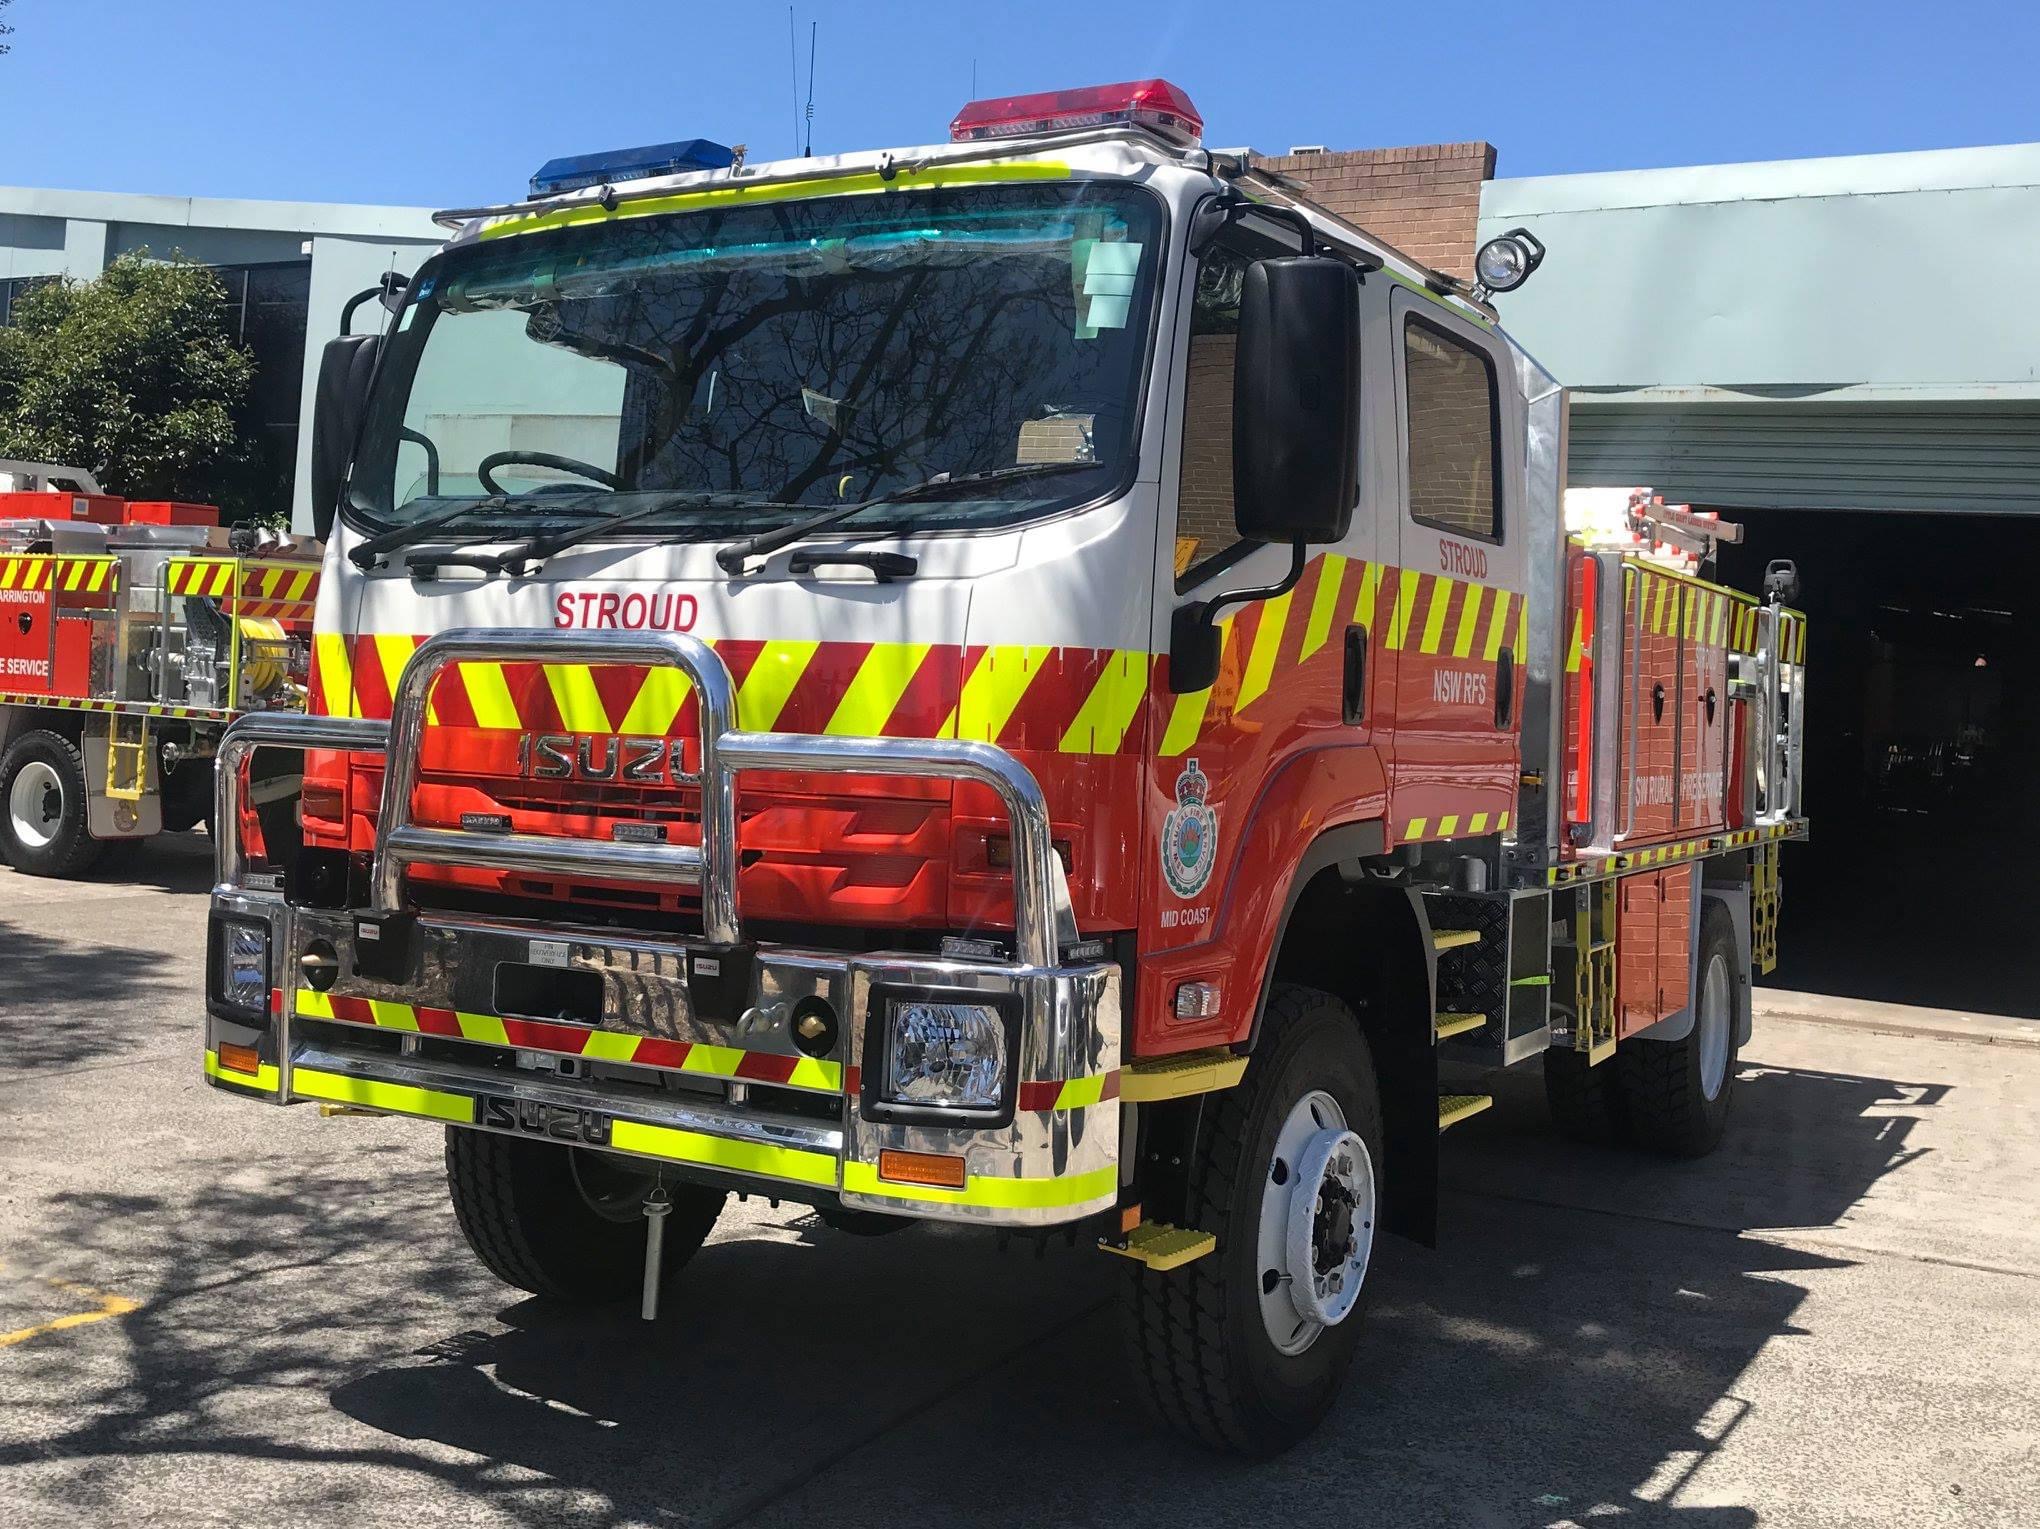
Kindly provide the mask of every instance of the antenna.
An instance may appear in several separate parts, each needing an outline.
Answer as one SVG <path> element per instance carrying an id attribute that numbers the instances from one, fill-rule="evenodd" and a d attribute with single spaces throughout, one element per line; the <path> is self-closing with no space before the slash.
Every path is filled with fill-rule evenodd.
<path id="1" fill-rule="evenodd" d="M 794 8 L 790 3 L 788 8 L 789 30 L 789 63 L 794 126 L 792 145 L 797 149 L 801 142 L 801 102 L 797 58 L 797 31 Z"/>
<path id="2" fill-rule="evenodd" d="M 816 44 L 818 29 L 818 22 L 811 21 L 810 66 L 807 99 L 805 107 L 806 137 L 803 153 L 805 157 L 812 157 L 812 124 L 814 113 L 814 83 Z"/>

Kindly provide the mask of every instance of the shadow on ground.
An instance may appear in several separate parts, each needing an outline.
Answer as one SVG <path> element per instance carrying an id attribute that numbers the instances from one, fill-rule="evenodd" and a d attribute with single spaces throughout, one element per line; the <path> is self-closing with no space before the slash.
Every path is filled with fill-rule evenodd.
<path id="1" fill-rule="evenodd" d="M 0 1413 L 0 1468 L 31 1467 L 39 1507 L 118 1506 L 163 1473 L 197 1468 L 211 1509 L 248 1522 L 410 1509 L 415 1521 L 717 1524 L 745 1520 L 966 1523 L 1550 1524 L 1620 1512 L 1629 1523 L 1736 1529 L 1757 1521 L 1749 1508 L 1673 1508 L 1665 1499 L 1742 1421 L 1737 1380 L 1766 1344 L 1796 1333 L 1804 1273 L 1842 1264 L 1737 1232 L 1833 1224 L 1883 1175 L 1906 1166 L 1909 1128 L 1938 1098 L 1932 1089 L 1874 1078 L 1753 1068 L 1740 1078 L 1738 1147 L 1698 1166 L 1618 1160 L 1550 1138 L 1534 1093 L 1513 1088 L 1457 1142 L 1441 1252 L 1392 1245 L 1371 1284 L 1375 1309 L 1348 1393 L 1327 1428 L 1278 1462 L 1253 1466 L 1209 1458 L 1152 1430 L 1123 1375 L 1112 1297 L 1120 1271 L 1088 1251 L 998 1254 L 986 1239 L 921 1229 L 870 1241 L 827 1232 L 811 1217 L 744 1225 L 697 1257 L 656 1329 L 622 1313 L 565 1313 L 505 1297 L 459 1247 L 436 1176 L 389 1124 L 367 1125 L 339 1162 L 232 1168 L 197 1202 L 93 1195 L 50 1206 L 62 1245 L 87 1262 L 118 1256 L 116 1229 L 153 1228 L 173 1250 L 155 1296 L 119 1328 L 127 1352 L 113 1374 L 81 1344 L 14 1349 L 27 1371 Z M 1749 1171 L 1781 1129 L 1823 1142 L 1810 1169 Z M 1585 1182 L 1623 1202 L 1621 1215 L 1578 1208 Z M 255 1480 L 234 1463 L 292 1462 Z M 1526 1198 L 1567 1203 L 1517 1213 Z"/>

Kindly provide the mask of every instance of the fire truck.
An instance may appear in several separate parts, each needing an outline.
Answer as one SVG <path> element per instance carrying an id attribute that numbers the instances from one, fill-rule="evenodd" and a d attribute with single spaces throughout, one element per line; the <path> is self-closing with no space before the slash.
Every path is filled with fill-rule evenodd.
<path id="1" fill-rule="evenodd" d="M 207 820 L 213 808 L 212 753 L 227 723 L 244 712 L 302 709 L 319 570 L 316 552 L 269 529 L 223 530 L 215 506 L 129 499 L 104 493 L 92 472 L 58 464 L 0 460 L 0 702 L 0 851 L 17 871 L 42 876 L 79 876 L 111 848 Z M 246 810 L 265 819 L 280 850 L 294 834 L 297 762 L 278 756 L 252 792 Z"/>
<path id="2" fill-rule="evenodd" d="M 1491 1103 L 1455 1074 L 1537 1062 L 1565 1130 L 1690 1156 L 1721 1138 L 1751 1017 L 1750 980 L 1774 958 L 1781 841 L 1800 836 L 1804 629 L 1782 569 L 1762 596 L 1710 582 L 1708 557 L 1733 528 L 1635 493 L 1566 516 L 1566 394 L 1500 330 L 1492 302 L 1543 258 L 1528 233 L 1486 245 L 1471 286 L 1419 265 L 1240 156 L 1208 150 L 1184 92 L 1158 80 L 968 104 L 941 145 L 764 164 L 703 140 L 549 163 L 520 202 L 444 215 L 455 236 L 409 280 L 384 282 L 382 332 L 330 341 L 318 383 L 314 502 L 328 539 L 306 716 L 249 715 L 221 744 L 204 1074 L 233 1098 L 442 1124 L 451 1207 L 476 1256 L 511 1286 L 563 1301 L 687 1299 L 676 1275 L 733 1192 L 801 1202 L 851 1232 L 931 1220 L 1026 1236 L 1069 1232 L 1124 1263 L 1126 1320 L 1141 1386 L 1166 1421 L 1222 1450 L 1279 1451 L 1325 1415 L 1350 1364 L 1378 1233 L 1433 1236 L 1440 1132 Z M 301 751 L 303 844 L 285 864 L 241 833 L 251 761 Z"/>

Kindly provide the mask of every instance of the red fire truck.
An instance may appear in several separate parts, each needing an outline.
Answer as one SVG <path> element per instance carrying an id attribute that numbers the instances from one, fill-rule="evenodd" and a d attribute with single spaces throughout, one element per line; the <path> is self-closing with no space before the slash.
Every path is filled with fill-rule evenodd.
<path id="1" fill-rule="evenodd" d="M 127 499 L 103 493 L 90 471 L 56 464 L 0 462 L 0 659 L 0 851 L 17 871 L 46 876 L 80 875 L 109 847 L 195 826 L 212 812 L 212 751 L 227 723 L 242 712 L 302 709 L 319 564 L 314 551 L 269 531 L 227 532 L 213 506 Z M 280 846 L 294 834 L 297 763 L 277 759 L 249 803 Z"/>
<path id="2" fill-rule="evenodd" d="M 922 1218 L 1025 1233 L 1078 1228 L 1126 1266 L 1126 1313 L 1145 1388 L 1168 1421 L 1219 1448 L 1276 1451 L 1323 1416 L 1349 1366 L 1377 1231 L 1432 1236 L 1439 1132 L 1490 1101 L 1439 1087 L 1440 1062 L 1542 1066 L 1563 1126 L 1678 1154 L 1707 1151 L 1725 1128 L 1753 978 L 1775 948 L 1779 841 L 1799 836 L 1804 628 L 1781 573 L 1764 597 L 1710 583 L 1705 558 L 1730 529 L 1635 494 L 1574 536 L 1565 522 L 1565 393 L 1502 333 L 1490 302 L 1543 256 L 1526 233 L 1484 247 L 1474 289 L 1419 265 L 1239 157 L 1208 151 L 1184 93 L 1154 81 L 967 105 L 942 145 L 762 165 L 702 140 L 548 164 L 522 202 L 447 216 L 457 236 L 386 299 L 387 333 L 332 341 L 320 377 L 314 502 L 329 531 L 307 716 L 245 717 L 222 744 L 204 1071 L 234 1098 L 408 1116 L 444 1126 L 450 1199 L 475 1254 L 509 1283 L 557 1300 L 658 1299 L 734 1190 L 790 1198 L 855 1231 Z M 303 850 L 282 866 L 238 832 L 251 760 L 304 750 Z"/>

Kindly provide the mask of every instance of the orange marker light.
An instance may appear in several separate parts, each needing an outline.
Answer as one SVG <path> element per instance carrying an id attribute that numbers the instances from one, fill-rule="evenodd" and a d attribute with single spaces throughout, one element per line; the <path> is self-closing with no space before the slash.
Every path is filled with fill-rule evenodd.
<path id="1" fill-rule="evenodd" d="M 965 1187 L 966 1171 L 964 1159 L 959 1157 L 901 1151 L 885 1150 L 879 1154 L 878 1175 L 881 1179 L 902 1183 L 960 1190 Z"/>
<path id="2" fill-rule="evenodd" d="M 242 1073 L 253 1075 L 260 1072 L 259 1054 L 254 1046 L 223 1043 L 216 1049 L 220 1066 Z"/>

